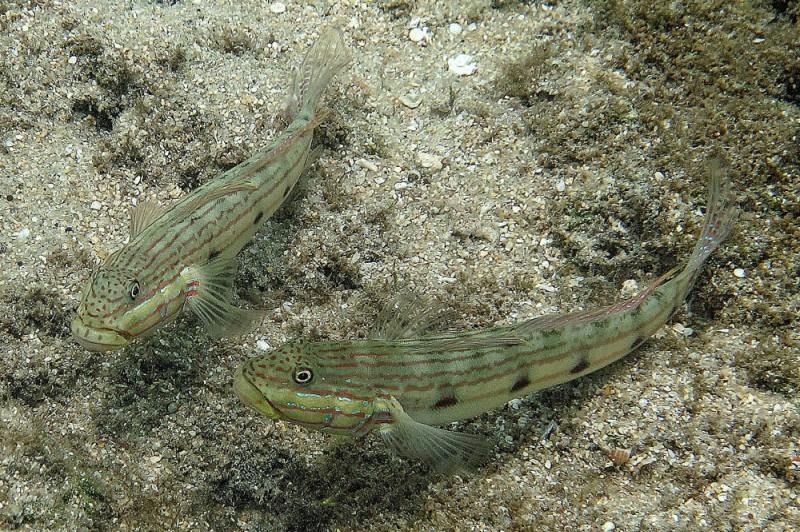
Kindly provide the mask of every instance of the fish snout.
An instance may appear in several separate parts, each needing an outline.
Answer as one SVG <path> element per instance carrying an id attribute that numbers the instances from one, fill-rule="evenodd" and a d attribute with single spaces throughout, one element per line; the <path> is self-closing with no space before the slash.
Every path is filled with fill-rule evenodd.
<path id="1" fill-rule="evenodd" d="M 128 345 L 129 339 L 117 331 L 105 328 L 96 328 L 86 325 L 79 315 L 72 321 L 71 330 L 73 337 L 81 346 L 90 351 L 107 351 L 120 349 Z"/>
<path id="2" fill-rule="evenodd" d="M 254 410 L 274 420 L 280 419 L 282 416 L 271 404 L 261 391 L 248 379 L 244 372 L 244 364 L 238 368 L 234 378 L 234 389 L 239 398 L 248 406 Z"/>

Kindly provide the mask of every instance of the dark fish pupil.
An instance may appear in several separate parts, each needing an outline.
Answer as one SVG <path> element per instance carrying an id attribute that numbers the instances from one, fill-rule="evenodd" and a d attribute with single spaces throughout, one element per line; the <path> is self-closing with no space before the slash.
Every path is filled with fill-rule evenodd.
<path id="1" fill-rule="evenodd" d="M 313 377 L 313 375 L 311 371 L 307 369 L 301 369 L 296 371 L 295 376 L 295 381 L 299 384 L 303 384 L 307 383 L 311 381 Z"/>

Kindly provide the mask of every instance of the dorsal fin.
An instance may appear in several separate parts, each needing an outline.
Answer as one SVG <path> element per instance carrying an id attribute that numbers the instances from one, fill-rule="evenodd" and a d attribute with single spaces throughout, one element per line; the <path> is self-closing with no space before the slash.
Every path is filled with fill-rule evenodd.
<path id="1" fill-rule="evenodd" d="M 648 298 L 656 289 L 678 273 L 679 268 L 675 267 L 662 275 L 634 296 L 619 303 L 598 309 L 592 309 L 564 314 L 560 314 L 541 316 L 522 322 L 513 326 L 510 331 L 524 338 L 538 331 L 564 326 L 570 324 L 588 323 L 616 313 L 627 311 L 638 306 Z"/>
<path id="2" fill-rule="evenodd" d="M 196 211 L 205 205 L 215 200 L 228 195 L 240 192 L 257 190 L 258 186 L 249 181 L 245 181 L 237 180 L 211 189 L 199 195 L 180 207 L 186 214 L 191 213 Z"/>
<path id="3" fill-rule="evenodd" d="M 422 296 L 409 293 L 400 293 L 385 306 L 377 317 L 370 334 L 371 339 L 395 340 L 412 338 L 424 334 L 436 319 L 436 308 L 431 302 Z"/>
<path id="4" fill-rule="evenodd" d="M 162 215 L 167 209 L 161 206 L 154 200 L 146 200 L 139 203 L 132 208 L 130 212 L 131 217 L 130 224 L 130 240 L 134 239 L 141 231 Z"/>

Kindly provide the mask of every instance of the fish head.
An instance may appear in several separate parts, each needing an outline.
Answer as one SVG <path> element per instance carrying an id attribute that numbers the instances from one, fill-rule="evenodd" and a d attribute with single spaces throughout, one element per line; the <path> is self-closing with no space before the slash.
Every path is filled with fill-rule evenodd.
<path id="1" fill-rule="evenodd" d="M 134 276 L 129 273 L 101 266 L 93 276 L 77 310 L 77 314 L 71 325 L 72 334 L 76 341 L 85 348 L 91 351 L 105 351 L 119 349 L 126 346 L 130 341 L 128 334 L 120 327 L 120 318 L 130 301 L 134 299 L 140 289 Z"/>
<path id="2" fill-rule="evenodd" d="M 71 326 L 72 334 L 76 341 L 85 348 L 91 351 L 107 351 L 120 349 L 128 345 L 132 340 L 153 330 L 161 323 L 173 317 L 186 301 L 182 289 L 186 287 L 184 280 L 179 276 L 171 282 L 156 286 L 144 279 L 140 279 L 134 272 L 118 269 L 104 265 L 100 267 L 93 277 L 83 297 Z"/>
<path id="3" fill-rule="evenodd" d="M 249 360 L 238 369 L 234 379 L 234 389 L 242 401 L 250 407 L 273 420 L 285 420 L 312 429 L 340 435 L 353 435 L 362 433 L 374 410 L 374 397 L 355 398 L 345 381 L 339 382 L 335 379 L 326 378 L 326 368 L 313 354 L 314 350 L 327 348 L 327 342 L 314 343 L 298 340 L 284 345 L 273 351 Z"/>

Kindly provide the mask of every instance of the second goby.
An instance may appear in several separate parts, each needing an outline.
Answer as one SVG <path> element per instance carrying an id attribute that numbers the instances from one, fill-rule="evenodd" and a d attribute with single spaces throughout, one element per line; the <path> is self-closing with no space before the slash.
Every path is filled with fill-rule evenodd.
<path id="1" fill-rule="evenodd" d="M 320 121 L 317 106 L 324 90 L 331 80 L 351 59 L 337 30 L 325 30 L 303 60 L 290 87 L 288 110 L 295 119 L 271 144 L 240 164 L 200 187 L 167 210 L 146 201 L 132 211 L 130 240 L 126 245 L 109 256 L 97 271 L 83 297 L 72 325 L 73 336 L 86 349 L 100 351 L 119 349 L 171 320 L 186 306 L 196 312 L 213 336 L 230 336 L 244 332 L 252 326 L 257 313 L 237 308 L 230 304 L 237 265 L 235 256 L 264 222 L 283 202 L 310 161 L 313 131 Z"/>

